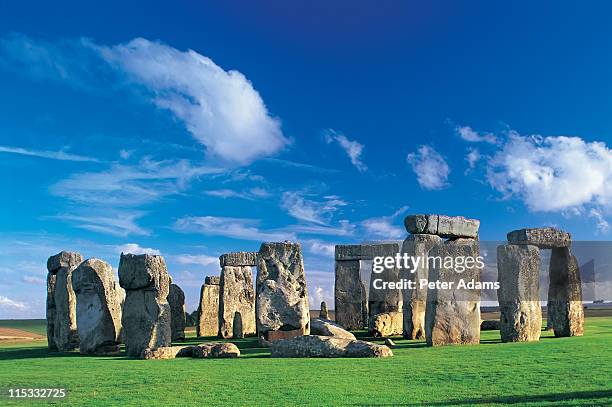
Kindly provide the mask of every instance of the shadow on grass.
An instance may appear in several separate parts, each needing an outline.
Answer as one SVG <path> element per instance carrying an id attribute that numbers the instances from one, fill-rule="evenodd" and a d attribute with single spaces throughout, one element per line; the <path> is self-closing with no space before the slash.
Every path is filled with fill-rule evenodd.
<path id="1" fill-rule="evenodd" d="M 10 360 L 29 359 L 42 358 L 65 357 L 85 357 L 84 355 L 80 355 L 77 351 L 71 352 L 62 352 L 50 351 L 46 348 L 40 347 L 35 348 L 26 348 L 4 349 L 0 350 L 0 360 Z"/>
<path id="2" fill-rule="evenodd" d="M 544 394 L 540 395 L 522 395 L 506 396 L 479 398 L 456 400 L 449 400 L 442 402 L 427 402 L 426 405 L 431 406 L 468 405 L 489 404 L 495 403 L 506 404 L 516 404 L 521 405 L 526 403 L 547 402 L 592 399 L 590 400 L 612 399 L 612 390 L 602 390 L 600 391 L 588 391 Z"/>

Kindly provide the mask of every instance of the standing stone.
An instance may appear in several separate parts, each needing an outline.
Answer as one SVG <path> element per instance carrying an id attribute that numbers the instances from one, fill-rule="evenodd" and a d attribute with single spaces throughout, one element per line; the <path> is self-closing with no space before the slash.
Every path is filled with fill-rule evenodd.
<path id="1" fill-rule="evenodd" d="M 123 293 L 116 280 L 111 265 L 99 259 L 88 259 L 77 267 L 72 274 L 72 284 L 76 297 L 76 314 L 78 333 L 80 341 L 80 353 L 97 355 L 112 354 L 118 354 L 120 340 Z"/>
<path id="2" fill-rule="evenodd" d="M 260 344 L 265 345 L 278 339 L 283 339 L 297 336 L 308 335 L 310 331 L 309 321 L 310 321 L 306 281 L 300 244 L 286 241 L 281 243 L 262 243 L 258 255 L 257 291 L 256 300 L 257 330 Z"/>
<path id="3" fill-rule="evenodd" d="M 402 312 L 402 294 L 400 289 L 381 288 L 377 281 L 384 282 L 397 282 L 400 280 L 399 269 L 394 262 L 394 266 L 390 268 L 384 267 L 383 271 L 379 273 L 375 273 L 373 268 L 370 281 L 370 288 L 368 293 L 369 329 L 372 333 L 374 316 L 384 313 L 398 313 Z M 377 257 L 395 257 L 400 251 L 400 247 L 398 243 L 385 243 L 383 244 L 363 245 L 369 259 L 373 259 Z"/>
<path id="4" fill-rule="evenodd" d="M 196 333 L 198 337 L 216 336 L 219 331 L 219 306 L 220 280 L 219 276 L 207 276 L 205 279 L 205 284 L 201 286 L 200 299 L 198 310 L 198 322 L 196 328 Z"/>
<path id="5" fill-rule="evenodd" d="M 582 336 L 584 331 L 584 311 L 582 301 L 581 276 L 576 257 L 571 252 L 570 247 L 552 248 L 549 270 L 550 285 L 548 303 L 548 318 L 551 318 L 553 329 L 556 337 L 575 336 Z"/>
<path id="6" fill-rule="evenodd" d="M 47 323 L 48 345 L 49 349 L 63 351 L 68 351 L 77 348 L 79 344 L 76 315 L 76 299 L 72 284 L 72 271 L 84 260 L 79 253 L 62 251 L 56 255 L 50 257 L 47 262 L 47 268 L 49 272 L 47 280 Z"/>
<path id="7" fill-rule="evenodd" d="M 185 328 L 186 324 L 185 307 L 185 295 L 182 289 L 176 284 L 170 284 L 167 300 L 169 304 L 171 313 L 171 341 L 185 341 Z"/>
<path id="8" fill-rule="evenodd" d="M 253 285 L 252 270 L 250 266 L 223 266 L 220 279 L 219 312 L 219 336 L 222 338 L 242 338 L 248 335 L 252 335 L 256 333 L 255 311 L 255 295 Z"/>
<path id="9" fill-rule="evenodd" d="M 540 253 L 538 247 L 531 245 L 510 245 L 498 245 L 497 252 L 497 261 L 499 288 L 497 292 L 500 309 L 500 332 L 502 342 L 538 341 L 541 333 L 542 315 L 541 311 L 539 283 Z"/>
<path id="10" fill-rule="evenodd" d="M 343 257 L 341 251 L 344 246 L 336 245 L 336 251 L 335 274 L 335 320 L 342 326 L 350 330 L 358 330 L 367 325 L 367 318 L 368 314 L 367 305 L 367 293 L 365 285 L 361 278 L 360 269 L 360 258 L 349 260 L 339 260 Z"/>
<path id="11" fill-rule="evenodd" d="M 171 320 L 170 307 L 167 301 L 169 290 L 169 277 L 164 259 L 160 256 L 145 254 L 141 255 L 127 254 L 122 253 L 119 266 L 119 283 L 126 291 L 126 296 L 122 318 L 122 322 L 126 351 L 129 356 L 140 356 L 144 349 L 169 346 L 171 342 Z"/>
<path id="12" fill-rule="evenodd" d="M 329 320 L 329 314 L 327 305 L 325 301 L 322 301 L 321 303 L 319 317 L 320 318 Z"/>
<path id="13" fill-rule="evenodd" d="M 479 254 L 479 242 L 474 240 L 463 240 L 459 241 L 448 241 L 442 244 L 434 246 L 429 252 L 429 256 L 441 259 L 430 262 L 429 281 L 452 282 L 452 289 L 430 288 L 427 293 L 427 302 L 425 320 L 426 343 L 430 346 L 437 346 L 455 344 L 478 344 L 480 339 L 480 288 L 464 288 L 462 284 L 472 284 L 480 282 L 481 269 L 477 268 L 475 263 L 460 273 L 448 264 L 442 260 L 448 257 L 455 259 L 460 256 L 477 258 Z"/>
<path id="14" fill-rule="evenodd" d="M 402 247 L 402 253 L 417 259 L 421 258 L 415 269 L 402 269 L 399 276 L 403 279 L 407 279 L 415 283 L 415 289 L 405 289 L 402 291 L 403 297 L 403 337 L 406 339 L 425 339 L 425 315 L 427 295 L 427 287 L 420 288 L 419 282 L 422 279 L 428 280 L 429 269 L 427 260 L 427 256 L 432 247 L 439 244 L 442 244 L 442 240 L 439 236 L 427 234 L 409 235 L 405 240 Z"/>

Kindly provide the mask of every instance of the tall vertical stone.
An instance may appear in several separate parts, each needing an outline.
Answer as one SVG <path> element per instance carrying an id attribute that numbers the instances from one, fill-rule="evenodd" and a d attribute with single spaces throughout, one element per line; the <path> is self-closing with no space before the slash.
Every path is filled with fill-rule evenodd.
<path id="1" fill-rule="evenodd" d="M 539 284 L 540 253 L 538 247 L 531 245 L 511 245 L 501 245 L 497 247 L 497 261 L 499 288 L 497 292 L 500 309 L 500 330 L 502 342 L 536 341 L 540 339 L 542 319 Z"/>
<path id="2" fill-rule="evenodd" d="M 584 331 L 584 313 L 582 301 L 582 293 L 580 272 L 576 258 L 571 252 L 570 247 L 560 247 L 552 249 L 549 270 L 550 285 L 548 303 L 548 316 L 551 320 L 555 335 L 556 337 L 573 336 L 582 336 Z"/>
<path id="3" fill-rule="evenodd" d="M 377 273 L 372 270 L 368 295 L 368 305 L 369 317 L 368 324 L 369 330 L 372 334 L 374 330 L 373 322 L 378 314 L 389 313 L 402 313 L 402 294 L 400 289 L 381 288 L 377 281 L 386 282 L 397 282 L 400 280 L 399 269 L 394 261 L 394 267 L 384 267 L 383 272 Z M 362 245 L 362 253 L 366 259 L 373 259 L 377 257 L 396 257 L 400 252 L 400 245 L 397 243 L 382 243 L 380 244 L 374 244 Z M 395 326 L 397 326 L 397 317 Z"/>
<path id="4" fill-rule="evenodd" d="M 476 262 L 472 263 L 461 272 L 455 270 L 455 260 L 451 263 L 442 261 L 446 258 L 471 257 L 475 259 L 479 256 L 479 241 L 468 239 L 460 239 L 456 241 L 448 241 L 442 244 L 434 246 L 429 253 L 429 257 L 440 258 L 430 262 L 429 267 L 429 282 L 439 281 L 453 284 L 449 289 L 437 288 L 428 288 L 425 321 L 425 327 L 426 341 L 429 346 L 436 346 L 456 344 L 478 344 L 480 339 L 480 288 L 469 288 L 463 284 L 480 282 L 481 269 L 477 267 Z"/>
<path id="5" fill-rule="evenodd" d="M 185 295 L 182 289 L 176 284 L 170 284 L 167 300 L 169 304 L 171 313 L 171 337 L 172 341 L 185 341 L 185 328 L 186 324 L 185 309 Z"/>
<path id="6" fill-rule="evenodd" d="M 256 253 L 237 253 L 232 256 L 228 254 L 220 257 L 220 264 L 222 268 L 220 279 L 219 312 L 219 336 L 223 338 L 242 338 L 256 333 L 255 298 L 251 266 L 256 262 Z"/>
<path id="7" fill-rule="evenodd" d="M 196 333 L 198 337 L 215 336 L 219 333 L 219 311 L 220 281 L 219 276 L 207 276 L 205 279 L 205 284 L 202 285 L 200 293 L 200 299 L 198 309 L 198 322 L 196 328 Z"/>
<path id="8" fill-rule="evenodd" d="M 262 243 L 257 258 L 258 269 L 257 278 L 256 302 L 257 332 L 260 344 L 264 345 L 275 340 L 310 334 L 310 321 L 306 281 L 300 244 L 286 241 L 281 243 Z"/>
<path id="9" fill-rule="evenodd" d="M 111 265 L 99 259 L 88 259 L 80 264 L 72 273 L 72 284 L 76 297 L 76 314 L 78 334 L 80 340 L 79 349 L 81 354 L 105 355 L 110 354 L 118 354 L 122 326 L 121 325 L 122 305 L 124 294 L 116 280 Z"/>
<path id="10" fill-rule="evenodd" d="M 329 313 L 327 305 L 325 301 L 322 301 L 320 307 L 320 309 L 319 318 L 329 320 Z"/>
<path id="11" fill-rule="evenodd" d="M 442 244 L 442 239 L 438 235 L 424 234 L 418 234 L 414 235 L 409 235 L 404 241 L 402 247 L 402 254 L 406 254 L 410 257 L 415 258 L 418 263 L 413 270 L 404 268 L 400 272 L 400 278 L 415 282 L 415 289 L 405 289 L 402 291 L 403 297 L 403 337 L 406 339 L 425 339 L 425 314 L 427 299 L 427 287 L 420 288 L 419 281 L 422 279 L 428 280 L 429 270 L 427 256 L 432 247 L 436 245 Z"/>
<path id="12" fill-rule="evenodd" d="M 336 245 L 335 278 L 335 288 L 334 292 L 335 300 L 335 319 L 338 324 L 349 330 L 358 330 L 367 325 L 367 291 L 360 272 L 361 268 L 361 254 L 359 245 Z"/>
<path id="13" fill-rule="evenodd" d="M 127 354 L 131 356 L 139 356 L 144 349 L 171 346 L 171 313 L 167 299 L 169 292 L 169 277 L 164 259 L 160 256 L 145 254 L 141 255 L 127 254 L 122 253 L 119 266 L 119 283 L 126 291 L 126 297 L 122 316 L 123 334 Z"/>
<path id="14" fill-rule="evenodd" d="M 78 347 L 79 341 L 77 329 L 76 310 L 76 299 L 72 284 L 72 271 L 84 260 L 79 253 L 62 251 L 56 255 L 50 257 L 47 262 L 47 268 L 49 272 L 47 280 L 47 322 L 48 344 L 49 349 L 63 351 L 73 350 Z"/>

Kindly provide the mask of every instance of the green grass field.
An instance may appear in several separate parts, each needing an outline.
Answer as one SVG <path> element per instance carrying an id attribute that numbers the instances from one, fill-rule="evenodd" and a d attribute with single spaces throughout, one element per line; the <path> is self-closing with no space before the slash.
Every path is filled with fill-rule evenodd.
<path id="1" fill-rule="evenodd" d="M 547 331 L 539 343 L 500 344 L 498 331 L 485 331 L 479 346 L 464 346 L 429 348 L 421 341 L 397 340 L 393 359 L 271 359 L 266 349 L 258 348 L 253 338 L 234 341 L 241 349 L 242 357 L 232 360 L 213 359 L 135 360 L 120 357 L 87 357 L 72 353 L 59 354 L 47 352 L 45 341 L 0 345 L 0 386 L 4 394 L 9 387 L 63 387 L 69 390 L 68 399 L 55 403 L 65 405 L 135 405 L 150 406 L 219 405 L 375 405 L 379 406 L 416 405 L 443 406 L 512 404 L 523 405 L 612 405 L 612 317 L 587 318 L 585 337 L 555 338 Z M 1 405 L 41 405 L 40 401 L 23 400 L 13 401 L 5 398 L 0 401 Z M 189 338 L 188 343 L 200 343 L 202 339 Z"/>
<path id="2" fill-rule="evenodd" d="M 13 328 L 35 333 L 41 335 L 46 335 L 46 320 L 44 319 L 13 320 L 9 319 L 4 320 L 0 319 L 0 327 L 7 328 Z"/>

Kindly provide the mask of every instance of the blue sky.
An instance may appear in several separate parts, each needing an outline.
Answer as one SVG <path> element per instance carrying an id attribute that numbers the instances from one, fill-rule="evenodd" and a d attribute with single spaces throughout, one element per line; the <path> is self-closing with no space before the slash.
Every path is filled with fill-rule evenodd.
<path id="1" fill-rule="evenodd" d="M 2 3 L 0 9 L 0 186 L 4 192 L 0 214 L 0 318 L 44 316 L 46 257 L 64 249 L 104 259 L 116 267 L 121 250 L 164 254 L 174 280 L 186 290 L 188 310 L 194 310 L 203 276 L 218 273 L 218 256 L 226 251 L 257 250 L 262 240 L 297 239 L 303 244 L 311 301 L 333 300 L 333 244 L 404 238 L 403 215 L 430 212 L 481 218 L 481 239 L 501 241 L 509 230 L 530 226 L 554 225 L 569 230 L 576 240 L 608 240 L 612 189 L 611 112 L 612 32 L 607 20 L 611 10 L 605 2 L 591 2 L 588 9 L 569 2 L 493 4 L 489 2 L 376 2 L 269 2 L 256 6 L 245 1 L 226 5 L 134 3 L 74 4 Z"/>

